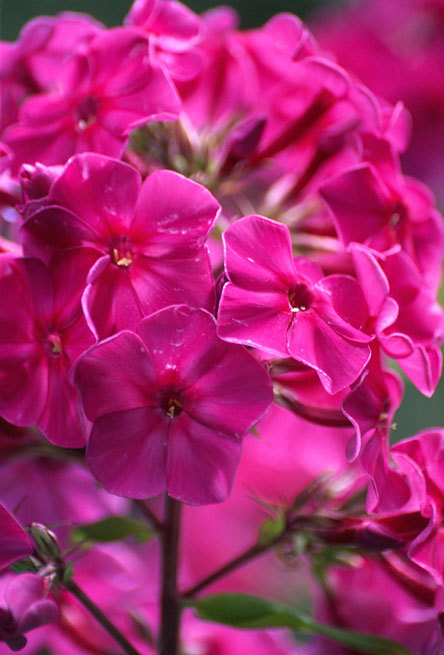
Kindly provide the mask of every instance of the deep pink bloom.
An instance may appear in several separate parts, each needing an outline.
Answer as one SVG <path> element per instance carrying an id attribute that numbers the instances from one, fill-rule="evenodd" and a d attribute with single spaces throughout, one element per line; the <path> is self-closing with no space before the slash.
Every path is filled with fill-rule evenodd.
<path id="1" fill-rule="evenodd" d="M 442 585 L 444 576 L 444 542 L 443 515 L 444 493 L 444 430 L 436 428 L 427 430 L 394 445 L 391 452 L 395 465 L 404 475 L 410 486 L 411 493 L 409 499 L 398 511 L 394 519 L 395 531 L 398 517 L 405 515 L 410 516 L 406 524 L 411 531 L 408 555 L 410 559 L 433 576 L 437 583 Z M 419 528 L 415 529 L 414 515 L 425 520 L 417 522 Z M 388 516 L 385 523 L 390 527 L 393 522 Z"/>
<path id="2" fill-rule="evenodd" d="M 32 553 L 32 545 L 29 537 L 20 525 L 0 502 L 0 569 L 7 567 L 16 561 L 24 558 L 28 556 Z"/>
<path id="3" fill-rule="evenodd" d="M 166 489 L 171 496 L 191 504 L 204 504 L 222 501 L 229 495 L 234 475 L 241 453 L 242 436 L 262 417 L 272 401 L 271 381 L 264 369 L 244 348 L 225 343 L 217 338 L 215 321 L 208 312 L 182 305 L 164 309 L 142 320 L 135 333 L 124 331 L 94 346 L 80 358 L 75 368 L 74 376 L 87 418 L 94 423 L 87 449 L 88 463 L 94 474 L 110 492 L 134 498 L 151 497 Z"/>
<path id="4" fill-rule="evenodd" d="M 366 300 L 369 315 L 366 324 L 366 330 L 375 336 L 386 355 L 394 359 L 419 390 L 427 396 L 432 396 L 441 375 L 442 357 L 438 344 L 442 342 L 444 335 L 444 314 L 433 293 L 424 285 L 422 277 L 410 256 L 396 247 L 390 252 L 380 254 L 360 244 L 352 243 L 350 248 L 357 277 Z"/>
<path id="5" fill-rule="evenodd" d="M 172 77 L 179 80 L 186 80 L 192 78 L 199 71 L 201 64 L 201 56 L 194 47 L 200 39 L 202 30 L 202 20 L 186 6 L 175 0 L 136 0 L 125 20 L 126 24 L 139 28 L 150 36 L 150 41 L 156 58 Z"/>
<path id="6" fill-rule="evenodd" d="M 377 170 L 372 164 L 364 163 L 344 171 L 324 183 L 320 189 L 320 193 L 330 209 L 339 237 L 346 246 L 353 241 L 363 243 L 381 252 L 399 244 L 415 262 L 425 281 L 431 289 L 436 291 L 441 275 L 441 265 L 444 249 L 444 231 L 441 217 L 433 207 L 433 199 L 427 189 L 415 181 L 403 178 L 399 171 L 390 162 L 381 170 Z"/>
<path id="7" fill-rule="evenodd" d="M 86 443 L 76 415 L 76 389 L 68 382 L 67 375 L 74 360 L 95 341 L 83 317 L 80 301 L 88 269 L 94 260 L 94 253 L 89 249 L 74 249 L 62 256 L 56 254 L 47 269 L 41 261 L 33 258 L 16 258 L 10 255 L 0 255 L 0 296 L 2 300 L 0 311 L 0 415 L 15 424 L 24 426 L 36 423 L 51 442 L 68 447 L 81 447 Z"/>
<path id="8" fill-rule="evenodd" d="M 381 562 L 358 555 L 350 566 L 335 566 L 329 569 L 327 576 L 329 592 L 327 596 L 320 588 L 318 594 L 318 615 L 321 620 L 342 629 L 358 631 L 392 639 L 404 645 L 408 650 L 416 655 L 439 655 L 442 651 L 442 633 L 440 623 L 440 615 L 443 609 L 442 597 L 436 585 L 415 567 L 401 566 L 396 557 Z M 320 640 L 310 652 L 314 655 L 347 655 L 349 651 L 346 647 Z"/>
<path id="9" fill-rule="evenodd" d="M 39 161 L 47 165 L 64 163 L 71 155 L 81 152 L 92 151 L 118 157 L 122 153 L 131 130 L 152 120 L 174 120 L 181 109 L 174 88 L 160 68 L 150 62 L 147 39 L 140 32 L 127 28 L 116 28 L 101 32 L 65 65 L 61 74 L 59 91 L 31 96 L 20 108 L 18 123 L 5 131 L 4 140 L 16 154 L 13 166 L 16 170 L 21 163 Z"/>
<path id="10" fill-rule="evenodd" d="M 5 642 L 14 651 L 20 650 L 26 646 L 27 640 L 24 633 L 51 622 L 57 621 L 59 617 L 58 609 L 53 601 L 44 598 L 45 585 L 44 581 L 39 575 L 27 573 L 16 576 L 7 576 L 0 578 L 0 641 Z"/>
<path id="11" fill-rule="evenodd" d="M 214 305 L 213 281 L 205 241 L 219 212 L 219 204 L 204 187 L 171 171 L 155 171 L 143 182 L 135 169 L 119 161 L 95 154 L 85 154 L 71 158 L 62 174 L 53 184 L 46 200 L 46 206 L 30 216 L 24 224 L 25 251 L 45 259 L 54 251 L 80 246 L 94 249 L 96 263 L 90 271 L 84 305 L 89 322 L 101 339 L 125 328 L 134 328 L 142 317 L 163 307 L 184 302 L 212 310 Z"/>
<path id="12" fill-rule="evenodd" d="M 411 114 L 413 121 L 412 142 L 402 159 L 407 173 L 421 178 L 431 186 L 442 204 L 444 198 L 442 185 L 444 144 L 444 125 L 442 119 L 444 103 L 444 74 L 442 64 L 444 52 L 443 6 L 441 0 L 405 0 L 401 3 L 397 0 L 363 0 L 356 4 L 350 4 L 336 12 L 334 4 L 324 16 L 320 15 L 311 26 L 322 47 L 336 56 L 340 64 L 355 74 L 378 95 L 393 103 L 402 98 Z"/>
<path id="13" fill-rule="evenodd" d="M 356 380 L 370 358 L 369 342 L 372 338 L 361 331 L 365 314 L 365 301 L 357 282 L 350 277 L 339 275 L 324 277 L 318 264 L 301 257 L 293 259 L 290 233 L 286 226 L 259 216 L 249 216 L 233 224 L 224 234 L 226 271 L 229 281 L 223 289 L 218 316 L 218 334 L 223 339 L 256 347 L 279 357 L 291 357 L 316 370 L 323 385 L 329 393 L 336 393 Z"/>
<path id="14" fill-rule="evenodd" d="M 66 12 L 55 16 L 41 16 L 30 21 L 23 28 L 16 43 L 0 42 L 0 76 L 2 88 L 1 97 L 1 105 L 0 132 L 8 125 L 17 121 L 20 105 L 28 95 L 56 90 L 62 67 L 78 47 L 89 42 L 104 26 L 87 15 Z"/>

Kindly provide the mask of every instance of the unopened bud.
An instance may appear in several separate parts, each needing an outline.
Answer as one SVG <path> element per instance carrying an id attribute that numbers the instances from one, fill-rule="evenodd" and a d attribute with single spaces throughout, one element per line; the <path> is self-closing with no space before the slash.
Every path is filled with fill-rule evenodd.
<path id="1" fill-rule="evenodd" d="M 55 534 L 44 525 L 37 523 L 31 523 L 31 533 L 37 545 L 39 552 L 46 557 L 57 558 L 61 556 L 60 548 Z"/>

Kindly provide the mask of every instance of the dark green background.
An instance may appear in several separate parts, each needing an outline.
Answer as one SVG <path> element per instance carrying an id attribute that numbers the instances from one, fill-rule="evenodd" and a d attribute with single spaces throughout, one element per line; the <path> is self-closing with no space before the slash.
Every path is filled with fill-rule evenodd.
<path id="1" fill-rule="evenodd" d="M 49 15 L 68 10 L 89 13 L 109 26 L 120 24 L 131 6 L 131 0 L 0 0 L 2 22 L 1 31 L 2 40 L 14 40 L 23 24 L 34 16 L 45 14 Z M 340 4 L 340 0 L 238 0 L 234 2 L 227 0 L 194 0 L 185 3 L 198 13 L 215 6 L 222 4 L 230 4 L 242 15 L 242 27 L 258 26 L 262 24 L 275 13 L 287 11 L 303 16 L 310 10 L 328 2 L 336 5 Z"/>
<path id="2" fill-rule="evenodd" d="M 3 40 L 15 40 L 20 29 L 25 22 L 38 15 L 49 14 L 49 15 L 68 10 L 88 13 L 110 26 L 121 24 L 131 5 L 131 0 L 0 0 L 0 35 Z M 427 400 L 407 381 L 406 392 L 402 407 L 396 416 L 397 428 L 394 435 L 397 440 L 411 435 L 417 431 L 429 426 L 440 425 L 444 426 L 444 381 L 440 382 L 439 388 L 433 399 Z M 289 11 L 304 17 L 309 16 L 310 12 L 324 4 L 329 4 L 340 8 L 341 0 L 239 0 L 232 2 L 225 0 L 225 4 L 231 4 L 241 15 L 243 28 L 261 25 L 275 13 Z M 186 3 L 195 11 L 200 12 L 223 3 L 223 1 L 211 0 L 193 0 Z"/>

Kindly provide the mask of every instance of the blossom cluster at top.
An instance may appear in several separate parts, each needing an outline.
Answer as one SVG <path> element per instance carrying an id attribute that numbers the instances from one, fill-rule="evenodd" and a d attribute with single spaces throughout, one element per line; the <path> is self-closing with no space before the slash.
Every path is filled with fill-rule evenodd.
<path id="1" fill-rule="evenodd" d="M 432 396 L 441 374 L 444 313 L 437 300 L 444 252 L 444 226 L 427 186 L 403 174 L 399 161 L 409 139 L 410 121 L 405 106 L 382 101 L 324 53 L 298 18 L 289 14 L 277 15 L 260 29 L 239 32 L 235 12 L 223 7 L 199 17 L 174 0 L 136 0 L 122 27 L 107 29 L 86 15 L 72 14 L 38 18 L 25 25 L 16 43 L 1 43 L 2 115 L 1 131 L 0 346 L 0 417 L 17 428 L 35 425 L 52 445 L 85 449 L 89 470 L 109 493 L 133 499 L 146 499 L 163 492 L 192 506 L 219 503 L 229 498 L 245 441 L 243 481 L 261 445 L 246 436 L 253 427 L 278 450 L 287 431 L 307 436 L 315 460 L 324 438 L 342 449 L 361 485 L 367 485 L 367 523 L 348 530 L 403 547 L 403 558 L 388 557 L 380 582 L 388 568 L 417 591 L 426 575 L 431 592 L 423 645 L 418 636 L 417 652 L 425 655 L 438 630 L 444 563 L 442 515 L 444 498 L 441 470 L 444 453 L 443 431 L 436 428 L 390 447 L 391 422 L 404 394 L 401 377 L 390 366 L 392 360 L 425 396 Z M 22 610 L 10 643 L 19 645 L 28 620 Z M 291 452 L 292 480 L 298 476 L 298 450 Z M 11 622 L 12 607 L 0 610 L 0 641 L 5 617 Z M 41 624 L 55 613 L 45 605 Z M 250 479 L 259 479 L 265 458 Z M 407 640 L 399 627 L 391 637 Z"/>
<path id="2" fill-rule="evenodd" d="M 401 3 L 396 0 L 362 0 L 343 7 L 341 12 L 323 12 L 313 18 L 312 27 L 323 48 L 336 56 L 340 64 L 357 75 L 379 95 L 390 101 L 396 101 L 402 98 L 411 114 L 412 121 L 411 138 L 407 151 L 402 156 L 403 165 L 408 173 L 419 177 L 432 188 L 442 208 L 444 200 L 442 180 L 443 176 L 444 130 L 442 115 L 444 104 L 444 74 L 442 63 L 444 52 L 444 3 L 440 0 L 406 0 Z"/>

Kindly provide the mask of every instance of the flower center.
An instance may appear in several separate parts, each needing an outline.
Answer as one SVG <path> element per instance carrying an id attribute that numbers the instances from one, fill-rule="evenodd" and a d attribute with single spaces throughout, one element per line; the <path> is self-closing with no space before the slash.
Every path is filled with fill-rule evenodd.
<path id="1" fill-rule="evenodd" d="M 55 332 L 51 332 L 47 337 L 47 341 L 48 347 L 51 353 L 57 356 L 59 356 L 63 351 L 61 338 L 59 333 Z"/>
<path id="2" fill-rule="evenodd" d="M 161 406 L 165 413 L 172 419 L 178 416 L 182 413 L 184 405 L 182 394 L 171 392 L 164 395 L 161 401 Z"/>
<path id="3" fill-rule="evenodd" d="M 77 105 L 75 109 L 75 116 L 77 124 L 77 128 L 79 131 L 83 131 L 93 123 L 96 119 L 97 114 L 98 110 L 98 103 L 96 99 L 90 96 L 81 100 Z"/>
<path id="4" fill-rule="evenodd" d="M 123 268 L 127 268 L 133 263 L 133 258 L 131 249 L 131 245 L 127 237 L 121 237 L 118 239 L 113 241 L 111 245 L 111 257 L 113 262 L 118 266 Z"/>
<path id="5" fill-rule="evenodd" d="M 305 283 L 301 283 L 296 285 L 290 291 L 288 295 L 288 299 L 291 307 L 291 312 L 300 312 L 307 311 L 310 307 L 313 299 L 313 295 Z"/>

